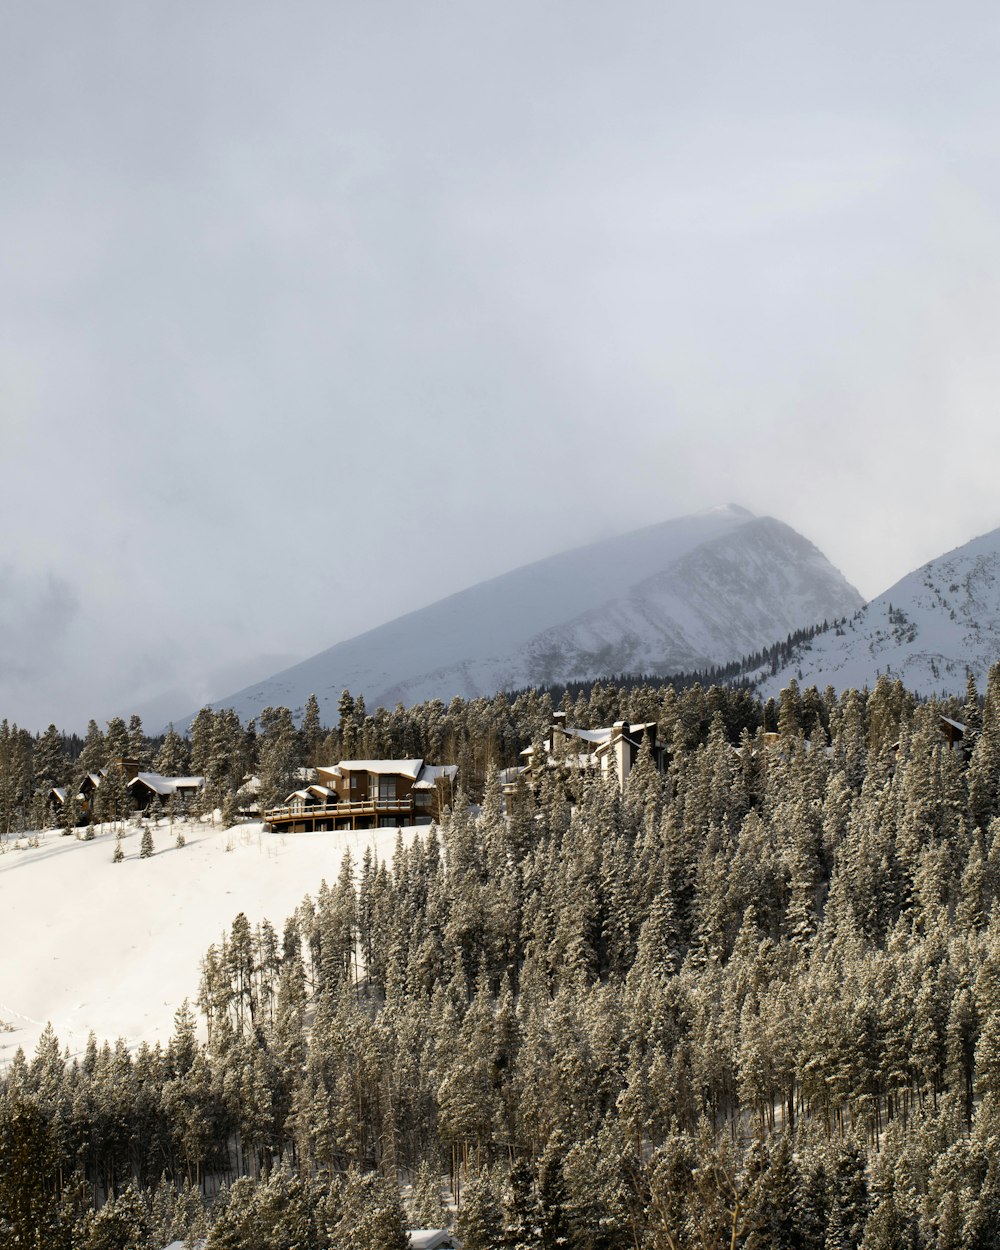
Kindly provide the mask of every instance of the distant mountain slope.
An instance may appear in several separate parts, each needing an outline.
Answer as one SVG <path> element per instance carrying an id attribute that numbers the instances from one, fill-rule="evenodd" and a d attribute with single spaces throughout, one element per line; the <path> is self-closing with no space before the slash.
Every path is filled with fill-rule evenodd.
<path id="1" fill-rule="evenodd" d="M 778 693 L 793 676 L 802 684 L 842 688 L 873 686 L 881 673 L 902 681 L 907 688 L 921 695 L 965 692 L 967 670 L 972 670 L 982 689 L 989 666 L 1000 659 L 1000 532 L 999 528 L 933 560 L 909 574 L 861 610 L 839 630 L 827 630 L 802 647 L 787 666 L 763 679 L 758 689 L 764 697 Z"/>
<path id="2" fill-rule="evenodd" d="M 364 696 L 369 707 L 434 698 L 471 697 L 533 684 L 582 679 L 629 670 L 665 674 L 724 663 L 770 644 L 795 629 L 853 612 L 864 601 L 813 545 L 782 523 L 731 505 L 698 515 L 679 518 L 539 561 L 470 588 L 337 645 L 278 674 L 216 702 L 215 707 L 233 707 L 245 719 L 271 704 L 299 710 L 311 692 L 317 693 L 326 722 L 336 722 L 338 699 L 344 687 Z"/>

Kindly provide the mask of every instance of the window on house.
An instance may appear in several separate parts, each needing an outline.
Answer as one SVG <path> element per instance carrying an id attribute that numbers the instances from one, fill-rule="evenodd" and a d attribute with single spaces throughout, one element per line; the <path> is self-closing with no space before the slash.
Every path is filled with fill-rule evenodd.
<path id="1" fill-rule="evenodd" d="M 396 797 L 396 779 L 393 777 L 379 777 L 378 796 L 380 800 L 394 800 Z"/>

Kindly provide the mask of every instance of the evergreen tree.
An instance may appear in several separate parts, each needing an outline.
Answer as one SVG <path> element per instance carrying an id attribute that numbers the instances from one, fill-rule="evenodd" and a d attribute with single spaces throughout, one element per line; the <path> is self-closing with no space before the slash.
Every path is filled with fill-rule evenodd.
<path id="1" fill-rule="evenodd" d="M 456 1238 L 461 1241 L 464 1250 L 505 1250 L 503 1227 L 503 1211 L 493 1173 L 488 1170 L 483 1170 L 465 1185 L 455 1224 Z"/>
<path id="2" fill-rule="evenodd" d="M 190 753 L 185 741 L 175 730 L 171 722 L 153 762 L 153 770 L 164 776 L 187 776 L 191 763 Z"/>
<path id="3" fill-rule="evenodd" d="M 347 1175 L 343 1193 L 343 1214 L 334 1231 L 333 1244 L 350 1246 L 355 1250 L 405 1250 L 409 1244 L 404 1222 L 403 1209 L 397 1187 L 376 1174 L 362 1174 L 352 1169 Z"/>
<path id="4" fill-rule="evenodd" d="M 65 741 L 54 724 L 50 724 L 44 733 L 36 740 L 33 751 L 32 766 L 36 787 L 44 793 L 56 787 L 65 785 L 69 778 L 70 770 L 70 762 L 65 750 Z"/>
<path id="5" fill-rule="evenodd" d="M 418 1169 L 413 1185 L 409 1206 L 412 1228 L 443 1228 L 447 1222 L 447 1212 L 441 1191 L 441 1180 L 427 1160 L 422 1160 Z"/>

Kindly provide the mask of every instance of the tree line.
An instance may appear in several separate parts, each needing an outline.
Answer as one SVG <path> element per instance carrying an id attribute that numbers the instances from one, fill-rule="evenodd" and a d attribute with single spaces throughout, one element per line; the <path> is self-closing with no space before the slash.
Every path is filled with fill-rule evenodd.
<path id="1" fill-rule="evenodd" d="M 1000 665 L 981 699 L 971 680 L 965 701 L 921 702 L 885 678 L 871 692 L 789 689 L 764 706 L 742 689 L 599 686 L 564 703 L 571 724 L 656 720 L 670 760 L 662 776 L 644 750 L 624 790 L 559 763 L 504 798 L 497 770 L 542 735 L 553 706 L 539 692 L 369 715 L 345 693 L 337 729 L 308 735 L 281 709 L 255 729 L 258 768 L 266 746 L 296 734 L 295 761 L 315 752 L 428 755 L 452 749 L 463 758 L 465 788 L 440 826 L 396 850 L 390 862 L 349 859 L 277 928 L 239 916 L 204 957 L 195 1008 L 180 1010 L 171 1039 L 138 1049 L 96 1040 L 70 1058 L 49 1030 L 31 1059 L 18 1054 L 0 1082 L 0 1224 L 9 1244 L 93 1249 L 161 1246 L 172 1237 L 205 1235 L 208 1247 L 403 1247 L 403 1228 L 453 1221 L 468 1250 L 731 1247 L 809 1250 L 953 1250 L 1000 1245 Z M 208 753 L 226 713 L 205 713 L 185 748 Z M 939 731 L 942 711 L 968 725 L 964 749 L 951 749 Z"/>

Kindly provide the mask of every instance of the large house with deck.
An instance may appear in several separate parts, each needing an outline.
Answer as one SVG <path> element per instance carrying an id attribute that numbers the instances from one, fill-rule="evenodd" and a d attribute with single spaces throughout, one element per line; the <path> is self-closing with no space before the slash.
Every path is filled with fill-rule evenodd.
<path id="1" fill-rule="evenodd" d="M 457 765 L 430 765 L 419 759 L 399 760 L 345 760 L 334 765 L 316 768 L 317 780 L 293 792 L 282 806 L 263 812 L 263 818 L 272 829 L 287 832 L 304 832 L 367 829 L 425 824 L 439 818 L 444 806 L 451 800 Z"/>

